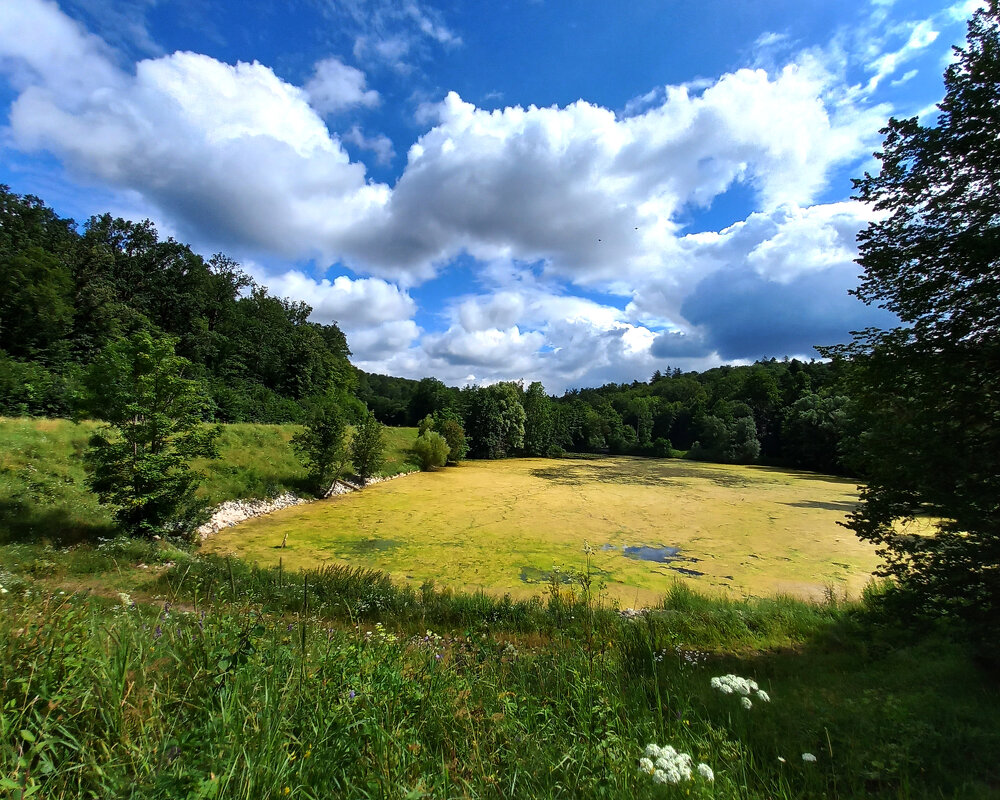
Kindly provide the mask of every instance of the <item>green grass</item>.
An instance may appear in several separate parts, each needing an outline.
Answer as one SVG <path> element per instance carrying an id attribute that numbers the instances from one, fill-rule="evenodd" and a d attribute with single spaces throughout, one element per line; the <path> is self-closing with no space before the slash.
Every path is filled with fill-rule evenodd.
<path id="1" fill-rule="evenodd" d="M 405 797 L 814 798 L 972 798 L 997 796 L 1000 768 L 993 756 L 1000 745 L 1000 702 L 994 680 L 977 671 L 964 648 L 938 633 L 922 637 L 872 624 L 862 607 L 780 600 L 717 600 L 676 586 L 647 618 L 629 621 L 558 586 L 532 602 L 398 586 L 374 571 L 331 568 L 304 574 L 257 568 L 218 558 L 188 558 L 156 576 L 134 570 L 128 559 L 148 554 L 118 552 L 122 560 L 98 587 L 107 598 L 76 591 L 68 571 L 39 578 L 19 569 L 0 574 L 6 593 L 0 595 L 0 791 L 12 797 L 251 798 Z M 648 743 L 671 744 L 713 767 L 716 781 L 661 788 L 637 771 L 637 761 Z M 772 697 L 748 710 L 709 687 L 711 677 L 728 673 L 754 678 Z M 116 591 L 130 591 L 138 606 L 123 606 Z M 802 752 L 816 754 L 816 764 L 803 763 Z"/>
<path id="2" fill-rule="evenodd" d="M 11 541 L 38 541 L 73 542 L 113 536 L 111 516 L 86 489 L 82 457 L 96 423 L 75 424 L 64 419 L 0 418 L 0 544 Z M 193 465 L 206 475 L 198 495 L 212 505 L 231 499 L 275 496 L 286 491 L 307 495 L 309 488 L 303 468 L 288 444 L 297 426 L 235 424 L 222 426 L 219 460 L 198 460 Z M 409 448 L 417 433 L 415 428 L 387 429 L 386 463 L 380 474 L 391 475 L 416 469 L 409 461 Z"/>

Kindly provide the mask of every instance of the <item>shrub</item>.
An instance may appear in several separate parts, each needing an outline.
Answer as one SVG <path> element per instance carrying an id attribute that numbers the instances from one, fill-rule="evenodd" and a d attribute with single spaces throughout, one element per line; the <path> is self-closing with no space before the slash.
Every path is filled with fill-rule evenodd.
<path id="1" fill-rule="evenodd" d="M 427 471 L 435 467 L 441 467 L 445 465 L 449 454 L 449 447 L 445 438 L 436 432 L 428 431 L 416 439 L 413 449 L 419 460 L 422 471 Z"/>
<path id="2" fill-rule="evenodd" d="M 453 463 L 458 463 L 464 459 L 468 449 L 464 429 L 458 420 L 451 418 L 443 418 L 436 421 L 435 429 L 447 442 L 449 449 L 447 461 Z"/>

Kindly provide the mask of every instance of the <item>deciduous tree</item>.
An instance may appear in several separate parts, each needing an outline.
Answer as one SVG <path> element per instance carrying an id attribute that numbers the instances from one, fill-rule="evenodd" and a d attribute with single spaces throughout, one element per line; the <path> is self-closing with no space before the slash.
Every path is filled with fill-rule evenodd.
<path id="1" fill-rule="evenodd" d="M 1000 616 L 1000 247 L 1000 24 L 997 0 L 992 0 L 970 20 L 967 44 L 945 73 L 945 96 L 936 126 L 922 125 L 916 118 L 888 121 L 879 172 L 856 181 L 857 197 L 882 213 L 859 237 L 860 263 L 865 272 L 857 296 L 895 312 L 903 324 L 893 330 L 864 332 L 850 345 L 825 351 L 851 365 L 846 383 L 866 432 L 861 440 L 867 475 L 860 506 L 848 523 L 862 539 L 875 543 L 886 560 L 886 573 L 897 578 L 925 611 L 955 613 L 976 623 L 997 627 Z M 934 535 L 918 535 L 900 528 L 898 521 L 922 516 L 936 523 Z"/>

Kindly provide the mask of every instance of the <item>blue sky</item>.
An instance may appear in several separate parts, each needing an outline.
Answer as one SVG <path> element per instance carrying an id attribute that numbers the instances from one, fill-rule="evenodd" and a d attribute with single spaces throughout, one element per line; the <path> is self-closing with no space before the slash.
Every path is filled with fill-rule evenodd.
<path id="1" fill-rule="evenodd" d="M 879 129 L 890 115 L 932 119 L 952 45 L 961 43 L 976 0 L 928 0 L 627 2 L 304 0 L 285 2 L 20 0 L 0 6 L 0 180 L 19 193 L 36 193 L 61 214 L 82 221 L 105 210 L 134 219 L 144 218 L 203 253 L 228 252 L 274 293 L 310 302 L 317 320 L 339 322 L 362 369 L 412 377 L 433 375 L 453 384 L 504 379 L 542 380 L 550 391 L 647 377 L 658 368 L 693 369 L 760 358 L 815 355 L 814 345 L 846 340 L 850 330 L 893 321 L 847 295 L 858 280 L 854 237 L 874 213 L 850 199 L 852 178 L 873 167 Z"/>

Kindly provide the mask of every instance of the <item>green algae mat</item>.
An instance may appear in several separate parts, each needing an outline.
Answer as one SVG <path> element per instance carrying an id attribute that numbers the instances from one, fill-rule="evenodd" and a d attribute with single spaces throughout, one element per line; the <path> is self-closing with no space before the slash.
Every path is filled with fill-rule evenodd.
<path id="1" fill-rule="evenodd" d="M 685 581 L 703 590 L 736 596 L 786 594 L 818 599 L 829 591 L 857 596 L 878 563 L 874 551 L 837 523 L 856 505 L 856 482 L 818 474 L 761 467 L 708 464 L 674 460 L 614 458 L 477 460 L 436 472 L 414 474 L 371 486 L 362 492 L 290 508 L 224 530 L 203 543 L 204 550 L 294 569 L 338 562 L 379 569 L 415 586 L 431 579 L 439 586 L 524 596 L 543 593 L 553 585 L 574 586 L 576 573 L 587 569 L 608 597 L 631 607 L 652 603 L 675 581 Z"/>

